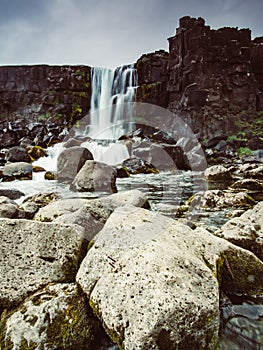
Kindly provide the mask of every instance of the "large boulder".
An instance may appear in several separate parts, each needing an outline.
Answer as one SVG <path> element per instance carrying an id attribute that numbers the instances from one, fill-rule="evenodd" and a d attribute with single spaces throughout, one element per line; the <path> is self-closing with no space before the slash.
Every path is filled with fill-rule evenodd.
<path id="1" fill-rule="evenodd" d="M 165 144 L 160 144 L 152 143 L 145 141 L 143 141 L 135 147 L 132 151 L 132 155 L 142 159 L 153 165 L 156 169 L 161 170 L 167 170 L 180 169 L 189 170 L 190 168 L 185 155 L 181 148 L 181 147 L 175 145 Z"/>
<path id="2" fill-rule="evenodd" d="M 0 242 L 1 246 L 0 265 L 0 274 L 1 278 L 0 289 L 0 309 L 9 308 L 22 301 L 25 297 L 29 295 L 51 282 L 70 282 L 74 281 L 79 265 L 86 252 L 86 240 L 85 240 L 80 227 L 76 228 L 72 226 L 60 224 L 34 222 L 22 219 L 0 219 Z"/>
<path id="3" fill-rule="evenodd" d="M 82 263 L 77 275 L 77 281 L 88 296 L 90 305 L 101 320 L 111 338 L 115 340 L 121 349 L 174 349 L 178 348 L 190 350 L 201 349 L 215 349 L 218 338 L 219 316 L 219 294 L 218 283 L 225 292 L 255 293 L 263 291 L 263 263 L 251 253 L 235 246 L 222 239 L 215 237 L 203 229 L 194 230 L 171 219 L 143 209 L 126 206 L 115 210 L 104 227 L 95 238 L 95 242 Z"/>
<path id="4" fill-rule="evenodd" d="M 76 147 L 71 147 L 64 150 L 60 154 L 57 161 L 57 174 L 59 182 L 64 182 L 71 183 L 79 171 L 83 166 L 87 160 L 93 160 L 93 156 L 87 148 L 75 146 Z"/>
<path id="5" fill-rule="evenodd" d="M 259 202 L 253 209 L 248 210 L 243 214 L 239 217 L 235 217 L 231 219 L 221 227 L 222 228 L 214 233 L 218 236 L 225 239 L 232 243 L 237 245 L 243 248 L 252 251 L 256 255 L 263 261 L 263 202 Z"/>
<path id="6" fill-rule="evenodd" d="M 101 192 L 117 192 L 116 182 L 117 172 L 115 168 L 111 166 L 104 163 L 96 162 L 97 161 L 88 160 L 81 169 L 78 173 L 73 181 L 70 186 L 70 190 L 74 191 L 83 192 L 92 192 L 96 191 Z"/>
<path id="7" fill-rule="evenodd" d="M 6 164 L 3 169 L 3 180 L 6 181 L 11 181 L 17 179 L 25 180 L 29 180 L 32 179 L 33 168 L 31 164 L 24 162 L 16 162 L 18 163 L 14 163 Z"/>
<path id="8" fill-rule="evenodd" d="M 10 162 L 30 162 L 31 160 L 30 156 L 29 156 L 25 147 L 17 146 L 15 146 L 10 148 L 6 154 L 6 160 Z"/>
<path id="9" fill-rule="evenodd" d="M 2 316 L 0 331 L 0 343 L 3 349 L 20 349 L 24 348 L 24 344 L 28 344 L 27 349 L 69 349 L 76 350 L 80 349 L 91 350 L 98 349 L 97 345 L 106 340 L 106 336 L 99 322 L 93 314 L 91 309 L 86 307 L 87 303 L 85 296 L 75 283 L 58 283 L 56 284 L 51 284 L 35 293 L 27 299 L 14 311 L 8 312 Z"/>
<path id="10" fill-rule="evenodd" d="M 55 221 L 56 222 L 66 223 L 79 225 L 83 227 L 85 231 L 85 236 L 88 241 L 92 240 L 96 234 L 100 231 L 111 214 L 117 207 L 121 207 L 128 204 L 133 205 L 137 207 L 149 208 L 149 205 L 147 197 L 145 194 L 138 190 L 132 190 L 119 193 L 115 193 L 105 197 L 97 199 L 91 200 L 86 201 L 79 209 L 71 213 L 65 214 L 58 217 Z"/>

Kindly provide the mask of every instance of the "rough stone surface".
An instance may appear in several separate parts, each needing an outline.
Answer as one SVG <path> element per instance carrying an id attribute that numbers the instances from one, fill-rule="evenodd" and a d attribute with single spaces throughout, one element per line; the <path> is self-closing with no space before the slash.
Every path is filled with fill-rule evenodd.
<path id="1" fill-rule="evenodd" d="M 112 194 L 108 196 L 99 199 L 91 200 L 86 201 L 79 209 L 72 213 L 61 215 L 54 221 L 63 223 L 74 224 L 82 226 L 85 230 L 85 236 L 87 240 L 91 241 L 94 237 L 102 228 L 112 212 L 118 207 L 121 207 L 128 204 L 138 207 L 149 208 L 149 204 L 147 198 L 145 194 L 138 190 L 133 190 L 124 192 Z"/>
<path id="2" fill-rule="evenodd" d="M 60 216 L 64 214 L 67 214 L 75 211 L 79 209 L 87 200 L 79 198 L 74 198 L 70 199 L 63 199 L 52 202 L 40 208 L 40 209 L 37 213 L 34 218 L 37 221 L 41 221 L 48 222 L 52 221 Z"/>
<path id="3" fill-rule="evenodd" d="M 253 209 L 248 210 L 243 214 L 239 217 L 232 218 L 218 230 L 215 234 L 219 237 L 223 238 L 243 248 L 251 251 L 263 261 L 263 202 L 259 202 Z"/>
<path id="4" fill-rule="evenodd" d="M 231 185 L 231 188 L 235 189 L 239 189 L 255 191 L 259 191 L 263 192 L 263 181 L 261 181 L 253 179 L 243 179 L 237 181 Z"/>
<path id="5" fill-rule="evenodd" d="M 18 205 L 12 200 L 7 197 L 3 196 L 0 196 L 0 218 L 18 218 L 19 216 L 19 212 Z"/>
<path id="6" fill-rule="evenodd" d="M 262 290 L 262 278 L 263 265 L 253 254 L 212 235 L 203 229 L 194 230 L 173 220 L 143 209 L 127 206 L 115 210 L 104 227 L 95 238 L 95 243 L 83 261 L 77 275 L 77 280 L 87 295 L 91 306 L 102 321 L 108 333 L 122 349 L 168 349 L 179 348 L 192 350 L 200 348 L 215 349 L 217 338 L 219 317 L 218 302 L 218 284 L 216 277 L 224 291 L 252 293 Z M 253 278 L 254 284 L 249 283 Z"/>
<path id="7" fill-rule="evenodd" d="M 97 162 L 95 161 L 89 160 L 85 162 L 85 163 L 74 179 L 70 186 L 70 190 L 81 192 L 109 192 L 107 193 L 117 192 L 116 182 L 117 172 L 115 168 L 111 166 L 104 163 Z"/>
<path id="8" fill-rule="evenodd" d="M 19 146 L 14 146 L 16 147 L 11 147 L 6 154 L 6 160 L 10 162 L 30 162 L 31 160 L 31 159 L 28 154 L 26 148 Z"/>
<path id="9" fill-rule="evenodd" d="M 5 196 L 11 199 L 15 200 L 20 198 L 25 195 L 24 193 L 19 190 L 15 189 L 10 189 L 0 188 L 0 194 L 1 196 Z"/>
<path id="10" fill-rule="evenodd" d="M 68 182 L 68 183 L 72 182 L 77 174 L 83 166 L 87 160 L 92 160 L 93 157 L 90 151 L 84 147 L 76 146 L 74 147 L 68 148 L 62 151 L 59 156 L 57 162 L 57 176 L 59 182 Z"/>
<path id="11" fill-rule="evenodd" d="M 18 162 L 16 163 L 7 164 L 4 166 L 3 173 L 3 179 L 4 181 L 8 181 L 16 179 L 32 179 L 32 176 L 33 168 L 31 164 L 24 162 Z"/>
<path id="12" fill-rule="evenodd" d="M 40 117 L 44 119 L 59 121 L 63 123 L 66 118 L 67 123 L 83 116 L 86 115 L 89 109 L 89 98 L 91 90 L 90 83 L 90 67 L 84 66 L 60 66 L 35 65 L 31 66 L 6 66 L 0 67 L 0 82 L 1 86 L 0 113 L 0 119 L 6 122 L 20 117 L 22 121 L 25 120 L 33 121 Z M 8 129 L 10 137 L 18 139 L 22 136 L 11 133 Z M 31 134 L 38 126 L 33 124 L 28 130 Z M 7 133 L 4 134 L 7 139 Z"/>
<path id="13" fill-rule="evenodd" d="M 230 191 L 212 190 L 208 190 L 204 192 L 198 192 L 191 197 L 187 202 L 192 208 L 198 207 L 210 209 L 214 210 L 233 207 L 238 208 L 244 208 L 249 207 L 255 204 L 254 199 L 244 192 L 239 192 L 237 193 Z"/>
<path id="14" fill-rule="evenodd" d="M 230 181 L 232 178 L 232 176 L 229 170 L 222 165 L 215 165 L 206 169 L 204 173 L 204 178 L 209 181 Z"/>
<path id="15" fill-rule="evenodd" d="M 1 281 L 0 286 L 0 309 L 12 307 L 31 293 L 51 282 L 69 282 L 73 281 L 81 260 L 85 256 L 86 242 L 79 226 L 77 230 L 72 226 L 60 224 L 33 222 L 28 220 L 6 219 L 0 219 L 0 239 L 1 243 L 0 270 Z"/>
<path id="16" fill-rule="evenodd" d="M 15 312 L 7 313 L 2 316 L 0 331 L 0 344 L 3 349 L 9 349 L 18 350 L 23 348 L 23 344 L 28 344 L 28 349 L 53 349 L 92 350 L 97 349 L 96 344 L 96 338 L 106 338 L 102 331 L 99 321 L 93 316 L 92 312 L 88 306 L 85 297 L 76 284 L 72 283 L 49 284 L 46 288 L 35 293 L 19 306 Z"/>
<path id="17" fill-rule="evenodd" d="M 263 166 L 258 166 L 260 167 L 257 167 L 253 169 L 249 170 L 246 172 L 245 172 L 244 176 L 247 177 L 251 178 L 260 179 L 262 180 L 263 178 Z"/>

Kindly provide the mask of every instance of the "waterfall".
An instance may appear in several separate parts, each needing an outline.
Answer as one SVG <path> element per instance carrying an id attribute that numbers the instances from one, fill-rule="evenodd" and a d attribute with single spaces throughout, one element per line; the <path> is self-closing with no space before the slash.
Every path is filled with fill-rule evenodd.
<path id="1" fill-rule="evenodd" d="M 123 134 L 131 131 L 131 124 L 127 122 L 127 118 L 131 123 L 131 111 L 127 110 L 127 102 L 134 102 L 137 83 L 137 72 L 132 65 L 119 67 L 114 70 L 96 67 L 92 69 L 92 90 L 90 116 L 90 124 L 88 130 L 88 135 L 93 139 L 111 139 L 116 140 Z"/>

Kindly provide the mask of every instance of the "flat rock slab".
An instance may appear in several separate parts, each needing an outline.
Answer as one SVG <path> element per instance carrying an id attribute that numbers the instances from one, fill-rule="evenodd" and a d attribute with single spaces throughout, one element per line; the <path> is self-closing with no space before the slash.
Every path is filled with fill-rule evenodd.
<path id="1" fill-rule="evenodd" d="M 9 307 L 21 301 L 24 297 L 51 282 L 69 282 L 73 281 L 80 263 L 86 251 L 86 242 L 83 237 L 82 232 L 80 227 L 76 228 L 72 226 L 60 224 L 35 222 L 23 219 L 19 220 L 15 219 L 0 219 L 0 244 L 1 248 L 0 261 L 0 308 Z"/>

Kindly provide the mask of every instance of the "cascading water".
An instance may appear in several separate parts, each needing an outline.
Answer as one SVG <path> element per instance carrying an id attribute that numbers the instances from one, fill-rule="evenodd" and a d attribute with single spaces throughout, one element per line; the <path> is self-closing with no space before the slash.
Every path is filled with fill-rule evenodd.
<path id="1" fill-rule="evenodd" d="M 124 103 L 130 102 L 134 102 L 137 84 L 137 70 L 132 66 L 122 66 L 124 67 L 119 67 L 114 70 L 96 67 L 92 69 L 92 92 L 91 99 L 90 122 L 88 133 L 89 136 L 94 139 L 111 139 L 116 140 L 124 133 L 130 131 L 130 123 L 123 123 L 124 112 L 125 114 L 125 120 L 129 119 L 129 111 L 127 111 L 127 104 L 124 111 Z"/>
<path id="2" fill-rule="evenodd" d="M 92 84 L 91 107 L 89 115 L 90 123 L 85 130 L 85 134 L 89 136 L 93 141 L 83 143 L 91 152 L 96 160 L 110 164 L 115 165 L 130 157 L 127 149 L 123 144 L 115 142 L 120 136 L 131 131 L 132 115 L 132 108 L 128 102 L 134 102 L 136 93 L 137 81 L 137 71 L 132 65 L 119 67 L 114 70 L 96 67 L 92 68 Z M 107 146 L 99 144 L 96 140 L 108 140 Z"/>

